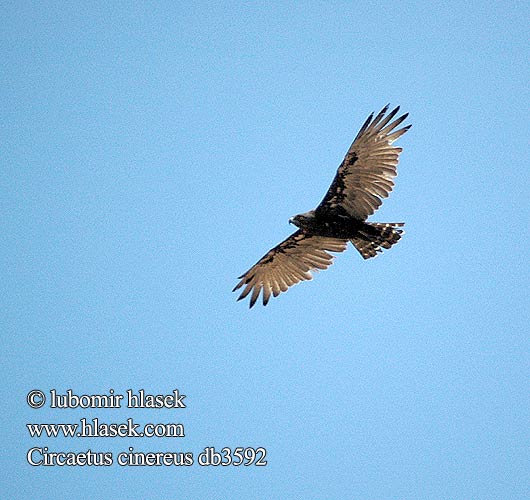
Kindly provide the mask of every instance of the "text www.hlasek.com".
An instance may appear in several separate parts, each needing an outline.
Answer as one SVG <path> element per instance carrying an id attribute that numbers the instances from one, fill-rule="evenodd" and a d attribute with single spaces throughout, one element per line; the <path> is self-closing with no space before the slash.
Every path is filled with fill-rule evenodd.
<path id="1" fill-rule="evenodd" d="M 94 418 L 90 421 L 82 417 L 79 423 L 63 424 L 65 423 L 26 424 L 31 437 L 96 437 L 185 437 L 184 428 L 183 424 L 175 423 L 146 423 L 143 427 L 139 424 L 135 423 L 131 417 L 125 423 L 108 423 L 100 422 L 98 418 Z"/>

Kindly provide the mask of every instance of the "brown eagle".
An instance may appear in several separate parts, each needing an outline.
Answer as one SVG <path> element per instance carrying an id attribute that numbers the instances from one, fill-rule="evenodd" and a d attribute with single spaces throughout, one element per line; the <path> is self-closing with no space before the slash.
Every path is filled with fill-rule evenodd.
<path id="1" fill-rule="evenodd" d="M 373 119 L 373 112 L 362 126 L 339 168 L 328 191 L 316 209 L 293 217 L 288 221 L 300 228 L 280 244 L 273 248 L 242 276 L 233 291 L 244 288 L 238 300 L 242 299 L 251 293 L 250 308 L 254 305 L 262 291 L 263 306 L 267 304 L 271 296 L 277 296 L 298 282 L 312 279 L 311 270 L 328 268 L 334 257 L 327 252 L 343 252 L 349 240 L 365 259 L 375 257 L 383 248 L 388 249 L 401 239 L 403 223 L 388 223 L 366 222 L 367 218 L 375 212 L 392 190 L 399 154 L 403 149 L 391 145 L 409 129 L 411 125 L 395 130 L 407 118 L 408 112 L 393 121 L 400 107 L 387 114 L 388 105 Z"/>

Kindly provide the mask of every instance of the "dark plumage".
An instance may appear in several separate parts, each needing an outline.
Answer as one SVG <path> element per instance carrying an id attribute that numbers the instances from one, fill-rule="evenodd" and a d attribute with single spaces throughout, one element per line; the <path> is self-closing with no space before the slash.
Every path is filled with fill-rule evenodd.
<path id="1" fill-rule="evenodd" d="M 268 304 L 271 294 L 275 297 L 300 281 L 312 279 L 310 271 L 317 269 L 325 269 L 330 266 L 334 257 L 327 252 L 343 252 L 349 240 L 365 259 L 376 256 L 383 248 L 388 249 L 401 238 L 403 223 L 378 223 L 366 222 L 367 218 L 375 212 L 392 190 L 399 154 L 403 149 L 391 145 L 412 126 L 411 125 L 395 130 L 409 115 L 405 114 L 394 120 L 399 107 L 387 114 L 388 105 L 374 118 L 372 113 L 361 128 L 338 170 L 329 190 L 315 210 L 294 216 L 289 222 L 297 226 L 298 230 L 281 243 L 272 249 L 241 277 L 234 291 L 244 287 L 238 301 L 251 293 L 250 308 L 254 305 L 262 291 L 263 305 Z"/>

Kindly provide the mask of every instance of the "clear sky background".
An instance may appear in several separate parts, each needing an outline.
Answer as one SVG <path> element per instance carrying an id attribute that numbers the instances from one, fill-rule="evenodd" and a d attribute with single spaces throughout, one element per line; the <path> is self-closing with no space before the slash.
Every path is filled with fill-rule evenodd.
<path id="1" fill-rule="evenodd" d="M 528 2 L 492 1 L 430 2 L 3 2 L 1 9 L 1 248 L 2 324 L 1 499 L 275 500 L 404 499 L 524 499 L 529 495 L 529 328 L 530 38 Z M 231 292 L 237 277 L 292 231 L 288 217 L 315 207 L 325 193 L 346 150 L 366 117 L 386 104 L 401 105 L 414 127 L 398 142 L 403 147 L 396 187 L 372 221 L 406 221 L 406 236 L 390 251 L 366 263 L 351 247 L 327 270 L 252 311 Z M 31 467 L 25 459 L 28 448 L 46 446 L 51 451 L 175 451 L 199 453 L 206 447 L 266 447 L 267 467 Z M 28 408 L 25 395 L 32 389 L 105 395 L 112 388 L 118 394 L 130 389 L 165 395 L 177 387 L 187 397 L 185 410 Z M 76 423 L 82 417 L 108 422 L 179 422 L 185 425 L 185 438 L 29 438 L 26 423 Z"/>

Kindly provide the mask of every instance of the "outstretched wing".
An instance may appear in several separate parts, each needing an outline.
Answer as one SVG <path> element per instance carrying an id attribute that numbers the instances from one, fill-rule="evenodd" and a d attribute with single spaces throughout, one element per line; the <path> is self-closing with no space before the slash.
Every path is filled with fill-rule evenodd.
<path id="1" fill-rule="evenodd" d="M 382 203 L 382 199 L 387 197 L 393 188 L 393 179 L 397 174 L 398 157 L 402 149 L 391 145 L 395 141 L 409 129 L 411 125 L 395 130 L 407 117 L 408 113 L 392 121 L 399 110 L 399 106 L 387 115 L 388 105 L 373 119 L 372 113 L 361 128 L 338 170 L 331 186 L 316 211 L 322 213 L 342 211 L 353 218 L 364 220 L 376 210 Z"/>
<path id="2" fill-rule="evenodd" d="M 348 240 L 310 235 L 298 230 L 281 243 L 272 249 L 244 274 L 237 279 L 241 280 L 233 290 L 233 292 L 246 285 L 238 299 L 244 299 L 251 291 L 250 308 L 254 305 L 262 290 L 263 305 L 267 304 L 271 295 L 276 296 L 285 291 L 291 286 L 301 281 L 312 279 L 311 270 L 328 268 L 332 263 L 333 257 L 327 251 L 340 252 L 345 251 Z"/>

